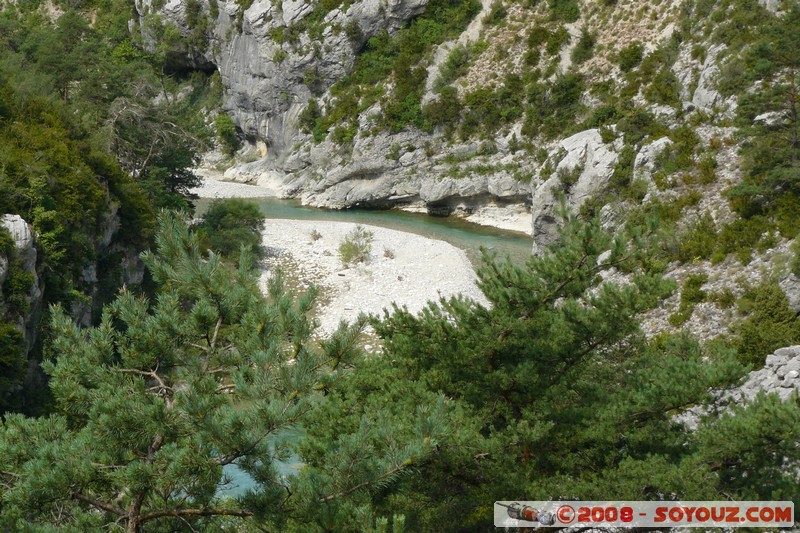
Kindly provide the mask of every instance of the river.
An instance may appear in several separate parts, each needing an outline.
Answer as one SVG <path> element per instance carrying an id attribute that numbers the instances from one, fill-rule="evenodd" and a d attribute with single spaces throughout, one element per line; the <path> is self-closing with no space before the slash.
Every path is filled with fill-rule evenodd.
<path id="1" fill-rule="evenodd" d="M 243 198 L 243 200 L 257 203 L 268 219 L 284 219 L 350 222 L 383 227 L 416 234 L 426 237 L 444 241 L 464 250 L 475 267 L 479 264 L 481 246 L 498 253 L 501 257 L 508 255 L 516 262 L 522 262 L 530 255 L 532 247 L 531 237 L 523 234 L 470 223 L 454 217 L 441 217 L 395 210 L 367 210 L 361 209 L 331 210 L 302 206 L 299 201 L 270 198 Z M 203 198 L 196 201 L 198 217 L 202 215 L 212 200 Z"/>

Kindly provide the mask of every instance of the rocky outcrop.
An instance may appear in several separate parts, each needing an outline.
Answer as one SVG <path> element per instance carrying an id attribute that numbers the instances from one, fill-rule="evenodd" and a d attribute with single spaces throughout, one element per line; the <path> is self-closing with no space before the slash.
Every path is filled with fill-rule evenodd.
<path id="1" fill-rule="evenodd" d="M 715 408 L 724 410 L 733 404 L 741 404 L 752 400 L 760 393 L 777 394 L 783 402 L 797 396 L 800 392 L 800 345 L 777 349 L 774 353 L 767 356 L 764 367 L 749 373 L 743 383 L 737 387 L 718 394 L 714 403 Z M 676 418 L 692 429 L 696 428 L 701 417 L 708 412 L 708 408 L 694 408 Z"/>
<path id="2" fill-rule="evenodd" d="M 555 172 L 534 189 L 531 208 L 534 252 L 538 252 L 556 240 L 558 229 L 556 211 L 559 202 L 559 198 L 563 197 L 566 207 L 573 212 L 578 212 L 585 202 L 607 186 L 618 157 L 613 145 L 604 143 L 597 128 L 581 132 L 561 141 L 556 151 L 550 155 L 550 163 L 555 166 Z"/>
<path id="3" fill-rule="evenodd" d="M 800 346 L 792 346 L 779 349 L 767 356 L 765 366 L 761 369 L 750 373 L 746 381 L 739 387 L 725 394 L 721 399 L 739 403 L 745 401 L 753 399 L 759 392 L 772 393 L 778 394 L 784 401 L 797 394 L 800 389 Z"/>
<path id="4" fill-rule="evenodd" d="M 653 173 L 655 169 L 658 156 L 668 147 L 675 143 L 667 137 L 663 137 L 643 146 L 634 159 L 633 180 L 643 180 L 647 182 L 649 191 L 653 191 L 655 188 L 653 181 Z"/>
<path id="5" fill-rule="evenodd" d="M 779 285 L 785 294 L 790 308 L 797 313 L 800 313 L 800 278 L 792 272 L 779 281 Z"/>
<path id="6" fill-rule="evenodd" d="M 36 268 L 37 258 L 37 253 L 34 234 L 29 224 L 19 215 L 6 214 L 0 217 L 0 224 L 6 229 L 13 239 L 15 247 L 14 256 L 18 267 L 31 274 L 32 282 L 26 297 L 29 309 L 25 317 L 20 318 L 19 327 L 25 334 L 25 339 L 28 350 L 36 342 L 38 319 L 41 313 L 42 298 L 43 294 Z M 3 278 L 8 274 L 9 263 L 6 259 L 6 266 Z"/>
<path id="7" fill-rule="evenodd" d="M 218 69 L 226 89 L 223 106 L 235 119 L 245 136 L 254 141 L 263 141 L 267 157 L 274 163 L 279 163 L 293 143 L 297 116 L 314 92 L 320 94 L 351 70 L 356 53 L 368 38 L 383 30 L 393 32 L 411 17 L 422 12 L 428 0 L 367 0 L 350 4 L 346 9 L 336 8 L 326 14 L 322 20 L 307 21 L 316 6 L 303 0 L 255 0 L 244 12 L 239 2 L 217 0 L 218 16 L 210 23 L 206 49 L 176 55 L 176 60 L 182 57 L 187 68 Z M 184 36 L 191 36 L 195 30 L 187 21 L 185 0 L 171 0 L 158 10 L 154 0 L 137 0 L 136 7 L 144 40 L 154 48 L 154 13 L 177 28 Z M 203 16 L 211 17 L 212 10 L 207 0 L 201 0 Z"/>

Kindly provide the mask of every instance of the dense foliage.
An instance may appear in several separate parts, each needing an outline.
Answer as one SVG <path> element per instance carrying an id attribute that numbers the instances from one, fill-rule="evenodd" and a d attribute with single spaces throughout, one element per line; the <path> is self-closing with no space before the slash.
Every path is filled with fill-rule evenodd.
<path id="1" fill-rule="evenodd" d="M 156 250 L 143 258 L 160 288 L 154 301 L 124 291 L 105 310 L 99 326 L 81 331 L 59 306 L 53 307 L 54 359 L 46 363 L 57 412 L 38 419 L 8 414 L 0 429 L 0 528 L 11 530 L 37 530 L 48 526 L 84 531 L 114 525 L 127 531 L 221 530 L 233 519 L 256 519 L 267 528 L 309 530 L 304 524 L 326 518 L 320 508 L 344 504 L 373 484 L 383 486 L 432 450 L 440 435 L 441 409 L 413 414 L 420 428 L 402 431 L 388 428 L 381 412 L 365 415 L 351 435 L 341 431 L 328 445 L 322 467 L 304 471 L 301 479 L 287 479 L 276 472 L 276 463 L 288 457 L 288 432 L 314 422 L 317 403 L 338 386 L 362 354 L 354 342 L 365 322 L 343 327 L 319 346 L 310 339 L 315 327 L 308 316 L 316 293 L 312 290 L 295 301 L 285 291 L 280 272 L 271 277 L 266 296 L 261 293 L 244 246 L 238 268 L 227 267 L 216 254 L 204 254 L 197 238 L 178 215 L 163 215 Z M 255 488 L 236 501 L 217 494 L 228 483 L 222 469 L 235 463 L 257 482 Z M 353 508 L 338 520 L 356 519 Z"/>
<path id="2" fill-rule="evenodd" d="M 709 401 L 709 391 L 734 385 L 745 371 L 732 350 L 702 346 L 685 335 L 662 337 L 647 343 L 641 334 L 636 313 L 657 304 L 668 288 L 660 278 L 643 270 L 637 252 L 643 243 L 609 239 L 592 224 L 571 223 L 558 248 L 521 266 L 489 260 L 479 272 L 480 284 L 492 305 L 491 309 L 459 298 L 434 303 L 417 316 L 399 308 L 372 324 L 385 343 L 384 356 L 369 359 L 357 367 L 344 389 L 331 395 L 320 419 L 330 421 L 309 427 L 313 454 L 305 456 L 314 463 L 341 426 L 353 426 L 346 414 L 385 409 L 398 422 L 436 390 L 453 399 L 448 434 L 417 476 L 405 479 L 400 489 L 378 493 L 373 501 L 378 514 L 402 513 L 412 531 L 482 531 L 491 528 L 492 504 L 497 498 L 524 499 L 660 499 L 668 495 L 691 499 L 792 499 L 799 489 L 791 467 L 800 461 L 795 444 L 800 434 L 800 409 L 795 401 L 783 404 L 775 397 L 763 397 L 728 414 L 707 417 L 693 433 L 675 418 L 686 409 Z M 603 283 L 601 272 L 612 265 L 635 274 L 631 285 Z M 442 516 L 458 516 L 458 520 L 442 521 Z"/>
<path id="3" fill-rule="evenodd" d="M 392 131 L 398 131 L 409 125 L 428 130 L 429 124 L 420 107 L 427 71 L 417 63 L 429 52 L 431 46 L 459 34 L 480 9 L 480 4 L 472 0 L 436 0 L 428 3 L 426 11 L 392 36 L 385 32 L 380 33 L 369 39 L 357 59 L 353 72 L 339 81 L 331 88 L 332 102 L 323 114 L 316 100 L 312 99 L 300 119 L 301 126 L 319 142 L 325 139 L 332 129 L 335 140 L 340 143 L 352 141 L 356 131 L 358 115 L 381 99 L 383 110 L 379 125 Z M 390 95 L 384 95 L 383 83 L 390 75 L 395 84 Z"/>
<path id="4" fill-rule="evenodd" d="M 264 226 L 265 216 L 260 210 L 257 204 L 240 199 L 223 199 L 213 201 L 203 215 L 202 222 L 197 226 L 197 231 L 201 244 L 205 249 L 209 249 L 237 263 L 243 246 L 249 249 L 251 254 L 257 259 L 262 257 L 264 252 L 261 242 L 261 231 Z"/>
<path id="5" fill-rule="evenodd" d="M 127 1 L 110 0 L 86 4 L 5 3 L 0 11 L 0 134 L 0 213 L 19 214 L 34 228 L 38 253 L 37 273 L 46 303 L 76 304 L 99 313 L 100 303 L 108 300 L 125 280 L 120 264 L 123 256 L 134 257 L 151 242 L 155 225 L 155 207 L 190 207 L 189 188 L 198 182 L 191 169 L 196 162 L 198 149 L 211 141 L 203 116 L 203 106 L 215 105 L 221 90 L 218 79 L 201 74 L 183 79 L 166 71 L 170 49 L 162 45 L 155 53 L 144 53 L 127 27 L 134 8 Z M 9 324 L 22 324 L 28 313 L 26 297 L 33 273 L 21 271 L 13 254 L 7 254 L 12 265 L 2 292 L 2 344 L 21 348 L 3 352 L 4 359 L 24 358 L 27 351 Z M 235 140 L 222 120 L 217 132 L 229 144 Z M 30 355 L 38 357 L 38 344 Z M 6 380 L 16 382 L 11 371 Z"/>
<path id="6" fill-rule="evenodd" d="M 95 298 L 82 273 L 90 262 L 117 281 L 107 229 L 120 223 L 112 238 L 116 252 L 146 248 L 153 240 L 156 208 L 189 209 L 198 149 L 210 146 L 213 134 L 228 157 L 240 148 L 236 125 L 227 115 L 214 113 L 221 93 L 220 76 L 189 72 L 193 60 L 208 47 L 208 21 L 199 0 L 185 2 L 189 36 L 150 16 L 157 47 L 146 53 L 128 29 L 132 6 L 124 0 L 66 4 L 53 16 L 37 1 L 3 5 L 0 24 L 0 213 L 20 214 L 36 229 L 40 274 L 50 308 L 45 368 L 53 400 L 53 411 L 37 418 L 6 413 L 0 426 L 0 530 L 215 530 L 346 531 L 364 530 L 489 531 L 495 499 L 592 499 L 795 500 L 800 494 L 800 403 L 764 395 L 726 410 L 713 406 L 714 394 L 735 385 L 773 349 L 800 341 L 800 323 L 779 286 L 771 282 L 745 288 L 732 338 L 703 344 L 687 334 L 643 336 L 640 314 L 658 306 L 677 287 L 660 276 L 670 260 L 722 262 L 731 253 L 744 263 L 777 232 L 796 237 L 800 198 L 798 96 L 800 60 L 800 7 L 790 6 L 784 17 L 773 17 L 755 0 L 700 0 L 684 3 L 680 29 L 653 51 L 636 41 L 611 55 L 622 74 L 618 88 L 557 67 L 582 3 L 572 0 L 541 2 L 546 18 L 517 36 L 527 47 L 521 73 L 507 72 L 494 85 L 457 90 L 454 84 L 489 45 L 484 41 L 452 49 L 433 87 L 439 98 L 421 106 L 431 46 L 456 36 L 480 9 L 474 0 L 436 0 L 394 35 L 379 33 L 364 43 L 352 73 L 334 85 L 327 101 L 311 99 L 299 125 L 316 139 L 349 144 L 359 132 L 359 114 L 380 102 L 370 133 L 412 127 L 467 139 L 486 137 L 479 153 L 496 153 L 495 132 L 517 123 L 524 143 L 553 140 L 576 131 L 599 127 L 602 142 L 622 144 L 609 187 L 583 206 L 581 220 L 568 217 L 557 245 L 520 265 L 487 256 L 477 275 L 490 306 L 459 297 L 429 304 L 419 315 L 399 308 L 369 320 L 383 350 L 365 358 L 358 346 L 368 318 L 342 325 L 330 338 L 319 338 L 311 315 L 317 291 L 293 296 L 275 271 L 263 295 L 252 262 L 263 252 L 259 237 L 265 218 L 255 204 L 239 200 L 215 201 L 192 230 L 184 215 L 163 211 L 154 250 L 142 256 L 157 287 L 149 297 L 125 288 L 105 307 L 95 327 L 75 325 L 71 305 Z M 717 146 L 700 138 L 693 123 L 674 128 L 641 103 L 671 106 L 682 120 L 681 88 L 673 68 L 684 40 L 701 34 L 730 47 L 718 85 L 725 95 L 737 94 L 745 180 L 728 192 L 740 217 L 718 228 L 709 213 L 678 229 L 683 210 L 700 204 L 702 187 L 714 183 Z M 0 410 L 18 407 L 3 402 L 18 387 L 26 368 L 23 329 L 33 274 L 22 269 L 10 236 L 0 229 L 0 255 L 9 261 L 0 299 Z M 677 311 L 668 319 L 676 328 L 689 321 L 697 305 L 715 298 L 733 308 L 736 296 L 702 289 L 710 277 L 692 272 L 683 280 Z M 638 149 L 660 136 L 673 142 L 654 160 L 653 186 L 661 191 L 680 185 L 674 196 L 642 202 L 650 188 L 633 175 Z M 300 24 L 274 30 L 272 38 L 281 44 L 320 32 L 327 13 L 350 2 L 322 0 Z M 605 204 L 618 201 L 633 205 L 618 237 L 602 231 L 597 217 Z M 362 227 L 341 243 L 345 263 L 367 258 L 372 235 Z M 584 27 L 569 57 L 585 65 L 600 48 Z M 234 465 L 253 480 L 253 488 L 237 498 L 224 495 Z M 511 17 L 511 6 L 495 1 L 485 24 L 499 30 Z M 302 77 L 315 95 L 324 84 L 312 68 Z M 579 170 L 558 173 L 565 191 L 577 182 Z M 355 45 L 364 42 L 357 23 L 342 29 Z M 544 153 L 542 175 L 555 172 L 557 162 Z M 236 31 L 251 0 L 239 0 Z M 627 276 L 625 283 L 606 282 L 611 270 Z M 698 427 L 691 429 L 681 421 L 691 408 Z M 707 50 L 696 44 L 690 56 L 700 61 Z M 288 460 L 301 463 L 286 475 Z M 400 144 L 388 156 L 400 159 Z"/>

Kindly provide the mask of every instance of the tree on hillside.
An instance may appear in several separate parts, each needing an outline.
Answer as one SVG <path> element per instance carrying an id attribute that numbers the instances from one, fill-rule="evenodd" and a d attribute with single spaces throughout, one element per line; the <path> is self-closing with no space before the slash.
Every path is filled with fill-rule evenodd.
<path id="1" fill-rule="evenodd" d="M 796 403 L 781 404 L 776 398 L 764 398 L 722 420 L 711 416 L 697 433 L 692 433 L 674 417 L 688 408 L 709 402 L 709 391 L 734 384 L 744 372 L 731 350 L 703 348 L 695 340 L 682 335 L 647 342 L 641 332 L 639 313 L 656 305 L 668 288 L 659 276 L 645 271 L 639 262 L 649 254 L 645 241 L 608 238 L 595 223 L 569 222 L 559 243 L 546 255 L 529 259 L 524 267 L 488 259 L 479 271 L 480 285 L 492 305 L 488 308 L 458 297 L 432 304 L 418 316 L 398 308 L 373 325 L 384 342 L 385 357 L 370 359 L 358 368 L 345 387 L 328 397 L 332 411 L 358 414 L 362 410 L 384 409 L 397 421 L 436 390 L 453 399 L 451 431 L 417 476 L 405 479 L 402 489 L 377 495 L 373 510 L 379 514 L 403 513 L 410 530 L 473 531 L 492 527 L 492 503 L 499 499 L 659 499 L 675 495 L 692 499 L 790 499 L 799 493 L 794 467 L 800 458 L 796 445 L 800 434 L 800 411 Z M 318 454 L 338 428 L 355 423 L 339 418 L 310 428 Z M 610 267 L 632 275 L 627 283 L 611 284 L 602 279 Z M 743 453 L 749 446 L 758 451 Z"/>
<path id="2" fill-rule="evenodd" d="M 754 44 L 747 54 L 747 68 L 742 75 L 748 82 L 756 84 L 757 90 L 748 91 L 741 96 L 737 112 L 745 133 L 753 137 L 743 146 L 746 177 L 744 183 L 732 188 L 731 195 L 740 212 L 746 216 L 773 209 L 782 202 L 786 203 L 784 210 L 796 211 L 797 198 L 800 198 L 800 6 L 795 4 L 771 25 L 765 27 L 762 38 Z M 796 226 L 797 216 L 794 212 L 792 226 Z M 792 237 L 797 229 L 791 229 Z"/>
<path id="3" fill-rule="evenodd" d="M 9 414 L 0 427 L 0 530 L 44 530 L 52 527 L 86 531 L 106 527 L 135 531 L 218 530 L 226 527 L 248 528 L 241 520 L 280 530 L 317 519 L 321 509 L 328 509 L 392 480 L 435 448 L 441 412 L 420 413 L 419 426 L 430 429 L 409 437 L 377 432 L 377 416 L 363 416 L 358 432 L 337 435 L 324 466 L 304 473 L 302 481 L 278 475 L 274 464 L 289 453 L 287 431 L 311 421 L 315 404 L 338 386 L 361 353 L 355 344 L 364 321 L 341 327 L 333 337 L 317 345 L 309 340 L 315 325 L 307 315 L 314 302 L 314 290 L 294 301 L 285 291 L 280 273 L 273 276 L 263 297 L 243 251 L 238 269 L 229 268 L 213 253 L 206 256 L 180 216 L 162 214 L 156 251 L 143 257 L 160 290 L 154 302 L 124 291 L 105 310 L 99 326 L 81 331 L 58 306 L 52 310 L 52 359 L 46 366 L 57 410 L 50 417 L 34 419 Z M 226 483 L 222 468 L 235 463 L 252 477 L 256 486 L 239 499 L 221 498 L 217 493 Z"/>
<path id="4" fill-rule="evenodd" d="M 134 97 L 119 97 L 111 104 L 106 126 L 110 133 L 110 149 L 119 159 L 122 165 L 142 186 L 157 208 L 187 208 L 195 197 L 189 190 L 201 183 L 192 170 L 197 162 L 197 150 L 201 143 L 181 123 L 181 119 L 166 98 L 155 104 L 152 99 L 158 94 L 156 88 L 145 83 Z"/>
<path id="5" fill-rule="evenodd" d="M 234 198 L 229 199 L 219 199 L 212 202 L 207 211 L 203 216 L 203 220 L 197 229 L 202 245 L 226 257 L 234 258 L 238 257 L 241 247 L 245 246 L 250 249 L 256 258 L 263 256 L 263 249 L 261 245 L 261 232 L 264 226 L 265 216 L 255 202 Z"/>

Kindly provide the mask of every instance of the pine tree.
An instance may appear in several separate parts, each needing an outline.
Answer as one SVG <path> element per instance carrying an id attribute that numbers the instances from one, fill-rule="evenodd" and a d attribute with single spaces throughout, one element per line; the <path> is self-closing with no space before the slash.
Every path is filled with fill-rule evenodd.
<path id="1" fill-rule="evenodd" d="M 410 465 L 409 456 L 380 444 L 368 449 L 363 441 L 373 433 L 368 417 L 352 436 L 339 434 L 326 463 L 331 468 L 311 469 L 301 481 L 278 475 L 274 462 L 289 455 L 288 429 L 301 433 L 304 424 L 313 422 L 315 405 L 341 382 L 360 355 L 357 342 L 364 320 L 350 326 L 343 324 L 335 335 L 317 346 L 311 339 L 315 323 L 307 316 L 315 297 L 313 289 L 295 301 L 286 291 L 279 272 L 271 278 L 266 296 L 262 295 L 244 247 L 238 269 L 228 268 L 213 252 L 204 257 L 197 239 L 179 215 L 163 214 L 156 252 L 144 254 L 144 260 L 160 290 L 155 301 L 124 291 L 105 309 L 99 326 L 84 330 L 77 328 L 61 307 L 52 310 L 52 360 L 45 365 L 57 410 L 46 419 L 8 415 L 0 429 L 0 530 L 43 530 L 51 526 L 84 531 L 107 527 L 134 532 L 220 529 L 227 524 L 242 529 L 255 522 L 276 528 L 317 519 L 315 507 L 328 507 L 363 492 L 373 484 L 384 486 Z M 227 483 L 222 468 L 235 462 L 255 480 L 255 487 L 239 499 L 220 498 L 217 491 Z M 422 457 L 436 445 L 428 435 L 401 447 Z M 383 442 L 400 443 L 389 426 L 381 435 Z"/>
<path id="2" fill-rule="evenodd" d="M 346 387 L 336 393 L 356 413 L 358 406 L 388 410 L 400 421 L 414 404 L 428 402 L 433 392 L 441 392 L 451 399 L 449 432 L 419 475 L 405 478 L 401 489 L 375 496 L 372 510 L 382 516 L 402 513 L 410 530 L 464 531 L 491 528 L 493 502 L 499 499 L 658 499 L 675 495 L 697 499 L 739 498 L 764 499 L 797 495 L 798 484 L 793 469 L 800 457 L 792 446 L 800 436 L 800 411 L 796 402 L 781 403 L 769 398 L 720 418 L 712 413 L 695 434 L 675 417 L 689 408 L 708 404 L 711 392 L 735 384 L 745 371 L 732 350 L 703 346 L 683 334 L 647 341 L 641 333 L 639 314 L 660 302 L 670 285 L 646 269 L 649 247 L 646 239 L 609 238 L 595 223 L 568 222 L 560 242 L 544 256 L 531 258 L 524 267 L 487 258 L 479 273 L 480 285 L 492 305 L 488 308 L 458 297 L 432 304 L 417 316 L 399 308 L 372 324 L 385 343 L 385 355 L 360 365 Z M 612 284 L 603 280 L 611 268 L 628 275 L 627 281 Z M 759 452 L 745 453 L 751 446 Z"/>

